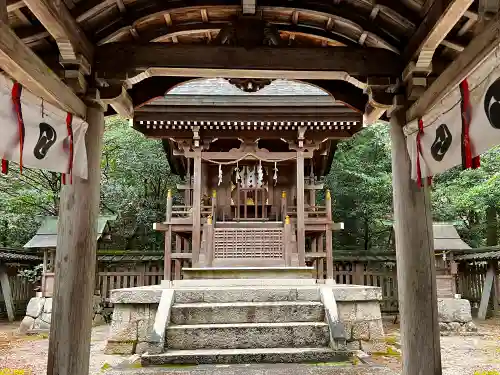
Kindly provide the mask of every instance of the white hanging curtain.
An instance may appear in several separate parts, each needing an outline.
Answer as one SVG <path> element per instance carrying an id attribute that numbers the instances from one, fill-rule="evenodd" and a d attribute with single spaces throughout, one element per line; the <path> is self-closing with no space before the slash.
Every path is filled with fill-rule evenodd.
<path id="1" fill-rule="evenodd" d="M 85 145 L 85 134 L 89 125 L 83 120 L 70 115 L 51 104 L 44 101 L 27 90 L 17 85 L 17 93 L 20 93 L 17 106 L 13 90 L 14 82 L 0 74 L 0 159 L 18 162 L 27 167 L 47 170 L 64 174 L 68 174 L 72 171 L 73 175 L 87 179 L 87 157 Z M 20 143 L 20 132 L 24 133 L 24 142 Z M 21 146 L 23 151 L 21 156 Z"/>

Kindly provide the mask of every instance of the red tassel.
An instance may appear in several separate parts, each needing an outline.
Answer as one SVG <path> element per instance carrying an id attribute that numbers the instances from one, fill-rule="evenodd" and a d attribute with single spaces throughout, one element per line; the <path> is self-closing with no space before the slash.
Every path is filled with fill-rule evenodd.
<path id="1" fill-rule="evenodd" d="M 418 123 L 418 130 L 416 142 L 417 142 L 417 158 L 416 162 L 417 166 L 417 184 L 419 187 L 423 187 L 422 180 L 422 175 L 420 161 L 420 157 L 422 153 L 421 150 L 421 134 L 423 134 L 423 122 L 421 118 L 419 118 Z"/>
<path id="2" fill-rule="evenodd" d="M 25 128 L 23 119 L 22 115 L 21 100 L 20 101 L 22 90 L 22 86 L 18 82 L 14 82 L 12 89 L 12 99 L 14 110 L 16 114 L 18 125 L 19 138 L 20 152 L 20 158 L 19 162 L 20 168 L 21 175 L 23 171 L 23 154 L 25 135 Z"/>
<path id="3" fill-rule="evenodd" d="M 62 173 L 61 176 L 61 183 L 62 185 L 66 185 L 66 174 Z"/>
<path id="4" fill-rule="evenodd" d="M 69 151 L 70 155 L 69 160 L 68 172 L 70 180 L 70 184 L 72 184 L 73 180 L 72 179 L 72 173 L 74 154 L 73 135 L 72 124 L 73 116 L 69 111 L 67 114 L 66 120 L 66 124 L 68 132 L 69 142 Z M 65 177 L 64 180 L 65 182 Z"/>
<path id="5" fill-rule="evenodd" d="M 8 160 L 2 159 L 1 162 L 1 173 L 5 175 L 8 173 L 8 168 L 9 164 Z"/>
<path id="6" fill-rule="evenodd" d="M 460 88 L 462 99 L 461 103 L 462 117 L 462 164 L 464 169 L 468 169 L 470 168 L 474 169 L 479 168 L 480 164 L 480 156 L 472 157 L 472 147 L 470 139 L 470 128 L 472 116 L 472 109 L 470 101 L 470 92 L 467 80 L 465 78 L 460 84 Z"/>

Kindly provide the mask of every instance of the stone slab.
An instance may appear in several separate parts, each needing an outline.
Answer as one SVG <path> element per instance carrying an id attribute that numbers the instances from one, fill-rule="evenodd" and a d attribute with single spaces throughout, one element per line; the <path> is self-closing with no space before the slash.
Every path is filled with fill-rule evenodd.
<path id="1" fill-rule="evenodd" d="M 337 284 L 331 286 L 334 294 L 335 299 L 337 302 L 342 301 L 382 301 L 382 289 L 379 287 L 356 285 Z"/>
<path id="2" fill-rule="evenodd" d="M 394 371 L 386 367 L 370 365 L 355 365 L 334 363 L 326 362 L 328 363 L 310 364 L 294 364 L 290 363 L 270 364 L 255 364 L 215 365 L 187 366 L 182 366 L 176 367 L 172 365 L 167 368 L 148 367 L 124 369 L 110 369 L 106 371 L 106 375 L 164 375 L 167 373 L 170 375 L 397 375 Z"/>
<path id="3" fill-rule="evenodd" d="M 287 347 L 327 347 L 329 343 L 329 337 L 328 324 L 321 322 L 293 322 L 291 323 L 250 323 L 228 324 L 185 325 L 177 326 L 172 325 L 167 328 L 166 346 L 170 349 L 178 349 L 182 350 L 193 349 L 233 349 Z"/>
<path id="4" fill-rule="evenodd" d="M 472 321 L 471 310 L 470 302 L 465 299 L 443 298 L 438 298 L 438 317 L 440 322 L 448 323 L 453 322 L 466 323 Z"/>
<path id="5" fill-rule="evenodd" d="M 204 268 L 182 268 L 184 279 L 267 279 L 313 279 L 314 267 L 208 267 Z"/>
<path id="6" fill-rule="evenodd" d="M 225 323 L 292 322 L 306 322 L 323 321 L 325 318 L 325 312 L 323 304 L 319 302 L 299 301 L 281 301 L 279 302 L 241 302 L 219 303 L 199 303 L 177 304 L 173 306 L 171 316 L 172 323 L 177 324 L 197 324 Z"/>
<path id="7" fill-rule="evenodd" d="M 190 279 L 176 280 L 170 283 L 163 281 L 161 285 L 167 287 L 171 285 L 173 288 L 194 287 L 237 287 L 258 286 L 262 287 L 267 286 L 315 286 L 317 280 L 308 278 L 299 279 L 293 278 L 282 279 L 270 278 L 264 279 L 266 278 L 254 279 L 250 278 L 234 279 L 226 278 L 228 279 Z"/>
<path id="8" fill-rule="evenodd" d="M 110 302 L 114 304 L 148 304 L 159 303 L 163 289 L 161 286 L 152 286 L 148 287 L 127 288 L 111 290 L 110 295 Z"/>
<path id="9" fill-rule="evenodd" d="M 39 317 L 43 310 L 43 309 L 45 302 L 45 298 L 43 297 L 35 297 L 31 298 L 27 306 L 26 313 L 26 315 L 35 318 Z"/>
<path id="10" fill-rule="evenodd" d="M 170 350 L 165 353 L 157 355 L 152 355 L 146 354 L 141 357 L 141 364 L 144 366 L 151 366 L 169 364 L 223 364 L 246 363 L 291 363 L 320 362 L 347 361 L 352 353 L 345 351 L 334 351 L 328 348 L 276 348 L 266 349 L 260 348 L 258 349 L 229 349 L 203 350 Z"/>

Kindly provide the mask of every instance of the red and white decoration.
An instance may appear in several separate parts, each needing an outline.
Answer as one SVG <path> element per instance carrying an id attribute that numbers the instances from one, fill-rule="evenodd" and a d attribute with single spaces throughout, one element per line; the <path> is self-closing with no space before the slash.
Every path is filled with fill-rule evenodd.
<path id="1" fill-rule="evenodd" d="M 486 60 L 463 82 L 428 113 L 421 118 L 409 123 L 405 128 L 408 152 L 412 161 L 412 177 L 421 187 L 423 178 L 431 177 L 460 164 L 465 168 L 479 168 L 479 155 L 500 143 L 500 61 L 493 55 Z"/>
<path id="2" fill-rule="evenodd" d="M 20 164 L 21 170 L 23 166 L 33 168 L 44 169 L 63 174 L 63 183 L 69 176 L 68 183 L 73 175 L 87 179 L 87 157 L 85 145 L 85 135 L 88 125 L 85 121 L 61 110 L 24 89 L 18 84 L 0 74 L 0 135 L 0 159 L 2 159 L 2 172 L 6 174 L 9 160 Z"/>

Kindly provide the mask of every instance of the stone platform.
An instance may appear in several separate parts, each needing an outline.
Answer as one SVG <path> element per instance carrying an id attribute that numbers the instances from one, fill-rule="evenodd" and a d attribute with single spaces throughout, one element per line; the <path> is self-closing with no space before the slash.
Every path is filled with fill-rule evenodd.
<path id="1" fill-rule="evenodd" d="M 355 350 L 363 349 L 367 352 L 379 352 L 385 350 L 384 336 L 379 303 L 382 297 L 380 288 L 350 285 L 333 285 L 317 284 L 315 279 L 186 279 L 158 286 L 113 290 L 110 296 L 115 307 L 110 337 L 105 352 L 117 354 L 142 354 L 142 366 L 169 364 L 244 363 L 314 362 L 342 361 L 349 358 Z"/>
<path id="2" fill-rule="evenodd" d="M 207 267 L 205 268 L 183 268 L 183 273 L 184 279 L 308 279 L 313 280 L 313 276 L 314 268 L 310 267 Z"/>

